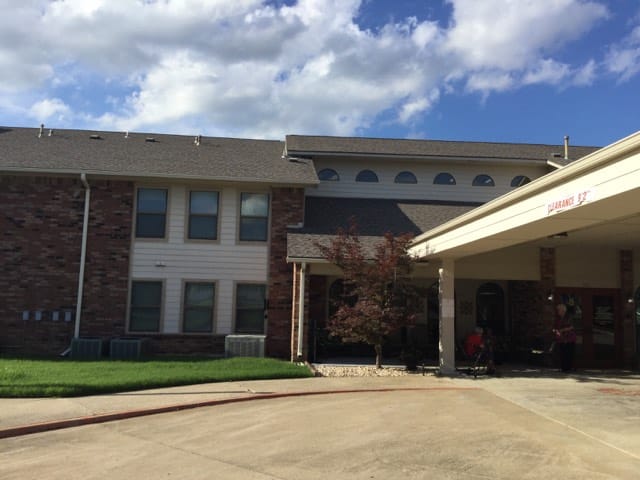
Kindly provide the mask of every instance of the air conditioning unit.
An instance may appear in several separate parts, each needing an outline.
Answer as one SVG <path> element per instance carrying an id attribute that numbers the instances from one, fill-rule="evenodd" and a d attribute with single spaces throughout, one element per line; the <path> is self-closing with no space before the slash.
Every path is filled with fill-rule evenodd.
<path id="1" fill-rule="evenodd" d="M 225 338 L 225 355 L 228 357 L 234 356 L 255 357 L 264 357 L 265 353 L 265 335 L 227 335 Z"/>
<path id="2" fill-rule="evenodd" d="M 102 356 L 104 343 L 102 338 L 98 337 L 82 337 L 78 338 L 72 338 L 70 357 L 75 360 L 100 360 Z"/>
<path id="3" fill-rule="evenodd" d="M 110 342 L 110 358 L 113 360 L 136 360 L 141 358 L 143 354 L 144 339 L 138 338 L 113 338 Z"/>

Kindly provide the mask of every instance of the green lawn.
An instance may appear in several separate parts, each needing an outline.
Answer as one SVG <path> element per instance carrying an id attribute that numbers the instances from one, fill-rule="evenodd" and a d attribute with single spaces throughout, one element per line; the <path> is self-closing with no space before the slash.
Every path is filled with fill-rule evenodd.
<path id="1" fill-rule="evenodd" d="M 147 389 L 192 384 L 241 380 L 292 378 L 308 377 L 313 375 L 307 367 L 269 358 L 250 358 L 238 357 L 227 359 L 182 359 L 139 361 L 74 361 L 66 359 L 44 360 L 10 359 L 0 358 L 0 397 L 66 397 Z"/>

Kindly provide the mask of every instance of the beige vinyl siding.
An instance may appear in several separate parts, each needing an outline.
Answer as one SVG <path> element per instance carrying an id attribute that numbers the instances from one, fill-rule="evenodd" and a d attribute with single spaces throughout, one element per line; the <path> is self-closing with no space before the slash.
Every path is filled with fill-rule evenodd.
<path id="1" fill-rule="evenodd" d="M 480 279 L 486 281 L 495 281 L 503 279 L 514 280 L 532 280 L 536 281 L 540 279 L 539 247 L 525 245 L 511 247 L 496 251 L 466 257 L 456 261 L 455 270 L 456 278 L 473 279 Z"/>
<path id="2" fill-rule="evenodd" d="M 504 165 L 475 163 L 471 164 L 438 162 L 391 162 L 371 161 L 361 158 L 357 160 L 349 159 L 320 159 L 314 161 L 318 172 L 326 167 L 335 170 L 340 176 L 340 181 L 323 181 L 316 187 L 306 189 L 308 196 L 367 198 L 378 198 L 455 201 L 485 202 L 512 190 L 511 181 L 516 175 L 526 175 L 532 180 L 547 173 L 546 168 L 527 165 L 520 166 L 509 164 Z M 370 169 L 378 175 L 379 183 L 355 182 L 356 175 L 363 169 Z M 472 187 L 473 178 L 480 174 L 489 174 L 494 180 L 496 187 Z M 394 184 L 395 176 L 402 171 L 412 172 L 417 178 L 418 184 Z M 456 178 L 456 185 L 434 185 L 433 180 L 440 172 L 448 172 Z"/>
<path id="3" fill-rule="evenodd" d="M 231 334 L 233 311 L 233 284 L 239 282 L 259 282 L 266 283 L 268 270 L 268 244 L 238 244 L 237 235 L 239 189 L 212 185 L 192 187 L 185 185 L 170 186 L 167 231 L 167 240 L 159 241 L 133 241 L 131 278 L 165 279 L 164 309 L 164 333 L 179 333 L 182 313 L 182 291 L 184 279 L 216 282 L 217 292 L 215 334 Z M 188 194 L 190 190 L 207 190 L 219 192 L 219 238 L 214 241 L 190 241 L 186 239 Z"/>

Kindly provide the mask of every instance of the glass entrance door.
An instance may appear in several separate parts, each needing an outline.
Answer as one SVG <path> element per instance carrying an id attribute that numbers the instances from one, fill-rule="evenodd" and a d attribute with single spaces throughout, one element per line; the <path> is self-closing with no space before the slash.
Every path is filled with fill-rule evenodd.
<path id="1" fill-rule="evenodd" d="M 591 334 L 593 346 L 593 358 L 596 365 L 602 363 L 602 366 L 616 366 L 616 324 L 615 320 L 616 308 L 615 303 L 617 298 L 613 295 L 602 295 L 596 294 L 591 296 Z"/>
<path id="2" fill-rule="evenodd" d="M 617 290 L 611 289 L 557 289 L 558 295 L 555 303 L 565 303 L 572 318 L 577 335 L 576 350 L 576 363 L 579 367 L 588 368 L 610 368 L 620 366 L 622 361 L 622 328 L 619 312 L 619 294 Z"/>

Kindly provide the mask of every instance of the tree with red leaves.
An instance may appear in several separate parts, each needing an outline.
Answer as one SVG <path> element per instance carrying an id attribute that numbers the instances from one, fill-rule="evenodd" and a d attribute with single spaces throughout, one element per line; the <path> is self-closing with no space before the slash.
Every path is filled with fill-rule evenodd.
<path id="1" fill-rule="evenodd" d="M 344 277 L 344 291 L 336 312 L 328 321 L 327 328 L 330 334 L 340 338 L 343 343 L 363 342 L 374 347 L 376 355 L 376 368 L 382 368 L 382 346 L 386 337 L 402 327 L 414 324 L 419 310 L 420 290 L 410 283 L 410 274 L 415 261 L 407 252 L 412 235 L 404 235 L 395 238 L 391 233 L 385 234 L 383 241 L 375 246 L 372 258 L 367 258 L 355 225 L 353 221 L 348 231 L 341 230 L 329 245 L 317 245 L 326 259 L 340 268 Z"/>

